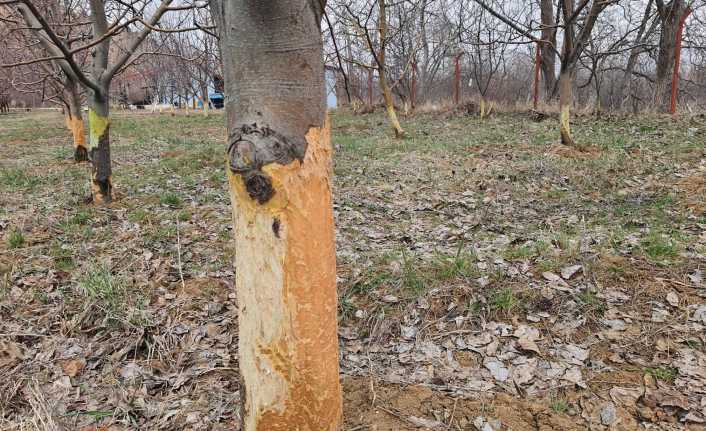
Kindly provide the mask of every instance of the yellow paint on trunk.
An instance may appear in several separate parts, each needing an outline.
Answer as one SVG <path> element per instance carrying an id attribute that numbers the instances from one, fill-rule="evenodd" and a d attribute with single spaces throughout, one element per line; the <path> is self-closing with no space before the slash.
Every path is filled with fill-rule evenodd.
<path id="1" fill-rule="evenodd" d="M 89 142 L 92 149 L 98 146 L 101 137 L 107 130 L 110 124 L 110 118 L 108 117 L 98 115 L 93 109 L 89 109 L 88 113 L 89 121 Z"/>
<path id="2" fill-rule="evenodd" d="M 229 173 L 229 180 L 236 236 L 236 280 L 239 308 L 239 356 L 242 378 L 245 385 L 244 431 L 333 431 L 339 429 L 341 420 L 341 397 L 338 362 L 335 238 L 330 180 L 331 170 L 330 124 L 328 120 L 323 128 L 311 128 L 306 137 L 308 146 L 304 162 L 295 161 L 285 166 L 274 163 L 263 168 L 271 178 L 275 193 L 271 200 L 261 205 L 250 197 L 240 176 Z"/>

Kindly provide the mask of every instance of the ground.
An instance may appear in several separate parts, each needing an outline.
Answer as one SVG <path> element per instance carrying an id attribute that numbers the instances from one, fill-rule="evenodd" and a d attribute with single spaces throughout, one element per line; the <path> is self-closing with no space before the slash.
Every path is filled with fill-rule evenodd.
<path id="1" fill-rule="evenodd" d="M 358 115 L 340 111 L 332 115 L 335 152 L 335 211 L 337 224 L 341 366 L 344 391 L 345 430 L 447 430 L 702 429 L 706 410 L 706 280 L 706 130 L 703 117 L 579 117 L 574 136 L 586 152 L 559 145 L 556 120 L 506 112 L 485 120 L 452 112 L 419 114 L 402 119 L 410 138 L 395 140 L 381 113 Z M 70 135 L 57 112 L 12 114 L 0 117 L 0 430 L 237 430 L 239 403 L 232 231 L 224 168 L 225 127 L 222 115 L 117 112 L 112 125 L 116 201 L 106 208 L 88 204 L 90 168 L 71 161 Z"/>

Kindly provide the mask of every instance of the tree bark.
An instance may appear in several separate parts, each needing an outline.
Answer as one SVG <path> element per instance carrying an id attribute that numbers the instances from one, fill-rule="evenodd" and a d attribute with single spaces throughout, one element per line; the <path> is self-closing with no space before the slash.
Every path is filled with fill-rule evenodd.
<path id="1" fill-rule="evenodd" d="M 679 80 L 679 75 L 681 55 L 683 31 L 686 20 L 691 13 L 691 9 L 687 6 L 682 15 L 680 16 L 676 39 L 675 54 L 672 78 L 671 88 L 670 111 L 672 115 L 676 114 Z"/>
<path id="2" fill-rule="evenodd" d="M 81 101 L 77 83 L 68 76 L 64 82 L 64 87 L 65 99 L 67 104 L 66 117 L 65 119 L 67 128 L 71 131 L 73 139 L 74 155 L 74 161 L 79 162 L 88 161 L 88 151 L 86 143 L 85 130 L 83 121 Z"/>
<path id="3" fill-rule="evenodd" d="M 332 208 L 330 127 L 326 117 L 324 75 L 320 26 L 322 3 L 318 0 L 221 0 L 211 4 L 221 36 L 227 103 L 229 185 L 236 236 L 236 281 L 239 311 L 239 346 L 243 431 L 334 431 L 340 428 L 342 411 L 338 367 L 337 308 L 334 222 Z"/>
<path id="4" fill-rule="evenodd" d="M 208 117 L 209 115 L 209 108 L 210 110 L 209 104 L 210 100 L 209 98 L 208 89 L 207 85 L 203 85 L 201 88 L 202 98 L 203 108 L 203 112 L 204 116 Z"/>
<path id="5" fill-rule="evenodd" d="M 661 112 L 669 112 L 670 106 L 672 76 L 673 72 L 676 52 L 677 34 L 679 30 L 679 23 L 681 18 L 685 11 L 687 6 L 685 0 L 673 0 L 665 6 L 662 1 L 657 1 L 657 3 L 661 27 L 659 45 L 659 49 L 656 67 L 656 71 L 655 90 L 653 99 L 655 107 Z"/>
<path id="6" fill-rule="evenodd" d="M 554 50 L 556 46 L 556 31 L 555 26 L 553 0 L 540 0 L 541 23 L 542 25 L 541 37 L 543 42 L 541 48 L 541 63 L 542 74 L 544 78 L 545 96 L 546 102 L 551 98 L 556 86 L 556 55 Z"/>
<path id="7" fill-rule="evenodd" d="M 94 94 L 91 98 L 89 109 L 89 158 L 91 162 L 92 168 L 91 188 L 93 201 L 98 204 L 106 204 L 112 202 L 112 173 L 110 153 L 110 127 L 109 102 L 107 97 L 100 94 Z"/>
<path id="8" fill-rule="evenodd" d="M 559 84 L 560 106 L 560 132 L 562 144 L 572 146 L 575 144 L 571 134 L 570 119 L 571 107 L 573 103 L 573 79 L 572 74 L 568 71 L 563 71 L 560 73 Z"/>

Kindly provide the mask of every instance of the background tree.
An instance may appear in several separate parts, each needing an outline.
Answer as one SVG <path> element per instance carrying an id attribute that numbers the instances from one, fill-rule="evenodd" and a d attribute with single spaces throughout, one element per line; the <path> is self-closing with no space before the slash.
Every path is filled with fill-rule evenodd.
<path id="1" fill-rule="evenodd" d="M 7 33 L 3 35 L 3 42 L 6 62 L 2 65 L 4 69 L 13 68 L 13 88 L 18 92 L 28 94 L 35 93 L 39 99 L 61 107 L 64 113 L 66 126 L 72 134 L 75 162 L 88 161 L 88 155 L 82 109 L 84 96 L 76 77 L 66 62 L 58 59 L 47 61 L 35 61 L 35 59 L 45 59 L 51 56 L 47 40 L 37 36 L 36 27 L 30 28 L 18 25 L 19 21 L 8 17 L 5 22 L 12 22 L 15 26 L 5 28 Z M 86 33 L 90 31 L 85 10 L 72 3 L 61 3 L 55 0 L 42 0 L 40 4 L 52 20 L 63 23 L 57 30 L 57 37 L 64 41 L 70 50 L 84 38 Z M 84 49 L 75 56 L 77 64 L 85 68 L 88 51 Z M 26 12 L 26 7 L 20 4 L 19 11 Z M 31 19 L 34 24 L 40 26 L 36 20 Z M 24 57 L 30 60 L 17 61 Z M 8 61 L 11 57 L 16 61 Z"/>
<path id="2" fill-rule="evenodd" d="M 91 188 L 93 201 L 97 203 L 109 203 L 112 199 L 112 170 L 110 152 L 110 106 L 109 99 L 111 83 L 114 77 L 129 64 L 137 49 L 152 31 L 158 29 L 158 24 L 163 15 L 171 11 L 181 11 L 192 9 L 193 5 L 170 6 L 174 0 L 162 0 L 153 12 L 149 14 L 152 3 L 147 1 L 125 4 L 117 0 L 89 0 L 88 5 L 88 14 L 91 31 L 83 34 L 79 40 L 84 43 L 72 48 L 68 42 L 73 40 L 62 35 L 61 29 L 67 25 L 62 19 L 42 10 L 36 0 L 10 0 L 4 4 L 15 4 L 28 29 L 32 30 L 39 41 L 50 56 L 42 58 L 31 57 L 27 62 L 55 61 L 61 65 L 63 71 L 75 81 L 80 83 L 88 93 L 89 109 L 89 157 L 92 168 Z M 121 52 L 111 52 L 111 42 L 116 35 L 129 30 L 132 34 Z M 78 59 L 86 50 L 90 50 L 92 59 L 89 74 L 82 68 Z"/>

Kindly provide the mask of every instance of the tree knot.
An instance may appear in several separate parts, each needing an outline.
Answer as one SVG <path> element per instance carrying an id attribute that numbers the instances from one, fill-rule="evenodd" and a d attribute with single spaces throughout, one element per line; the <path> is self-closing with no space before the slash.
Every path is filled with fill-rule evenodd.
<path id="1" fill-rule="evenodd" d="M 242 177 L 250 197 L 263 204 L 269 201 L 275 193 L 271 179 L 261 168 L 271 163 L 278 163 L 284 166 L 296 160 L 303 160 L 305 147 L 268 127 L 254 123 L 243 125 L 232 132 L 229 137 L 228 153 L 229 166 L 232 172 Z"/>

